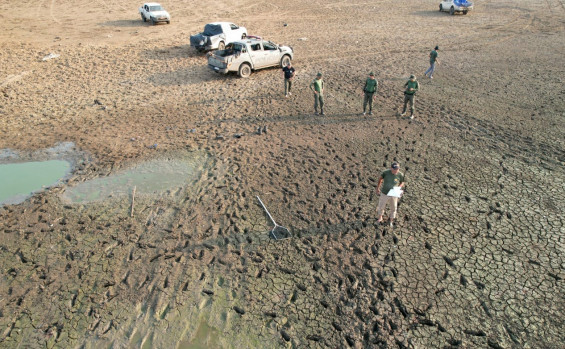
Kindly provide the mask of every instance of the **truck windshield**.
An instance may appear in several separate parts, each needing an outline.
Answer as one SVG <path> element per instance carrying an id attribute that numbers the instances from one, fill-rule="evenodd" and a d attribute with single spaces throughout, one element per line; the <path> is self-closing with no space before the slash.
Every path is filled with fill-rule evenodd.
<path id="1" fill-rule="evenodd" d="M 207 36 L 212 36 L 217 35 L 222 33 L 222 30 L 221 25 L 212 24 L 209 24 L 205 25 L 203 34 Z"/>
<path id="2" fill-rule="evenodd" d="M 163 10 L 162 6 L 150 6 L 149 9 L 151 11 L 159 11 Z"/>

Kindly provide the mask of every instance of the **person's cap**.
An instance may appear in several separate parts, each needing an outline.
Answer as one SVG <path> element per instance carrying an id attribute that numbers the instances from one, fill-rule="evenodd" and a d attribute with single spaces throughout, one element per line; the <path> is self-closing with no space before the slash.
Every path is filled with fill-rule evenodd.
<path id="1" fill-rule="evenodd" d="M 435 46 L 434 50 L 439 50 L 439 47 L 437 46 Z"/>
<path id="2" fill-rule="evenodd" d="M 413 74 L 411 74 L 409 78 L 410 79 L 414 79 L 417 77 Z"/>
<path id="3" fill-rule="evenodd" d="M 394 161 L 391 165 L 392 170 L 393 169 L 397 169 L 401 167 L 400 166 L 399 163 L 395 162 Z"/>
<path id="4" fill-rule="evenodd" d="M 370 76 L 374 76 L 375 75 L 374 72 L 370 72 L 369 75 Z"/>
<path id="5" fill-rule="evenodd" d="M 317 77 L 322 77 L 322 73 L 320 72 L 318 72 L 317 75 Z"/>

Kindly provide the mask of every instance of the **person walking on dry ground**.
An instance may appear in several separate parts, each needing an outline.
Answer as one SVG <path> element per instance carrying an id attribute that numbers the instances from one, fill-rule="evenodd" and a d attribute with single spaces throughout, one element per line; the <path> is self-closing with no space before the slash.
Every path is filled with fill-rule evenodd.
<path id="1" fill-rule="evenodd" d="M 381 223 L 383 220 L 383 215 L 386 205 L 389 204 L 390 211 L 389 220 L 390 225 L 393 226 L 393 222 L 397 214 L 397 206 L 399 197 L 386 195 L 395 187 L 399 187 L 401 188 L 405 185 L 404 176 L 399 170 L 400 166 L 398 162 L 392 162 L 391 168 L 382 172 L 378 181 L 376 191 L 379 195 L 379 199 L 377 207 L 377 214 L 378 218 L 376 222 Z"/>
<path id="2" fill-rule="evenodd" d="M 378 89 L 378 82 L 375 78 L 374 72 L 370 72 L 368 77 L 365 82 L 363 89 L 364 96 L 363 107 L 363 116 L 367 115 L 366 114 L 366 108 L 368 103 L 369 107 L 369 115 L 373 115 L 372 110 L 373 106 L 373 102 L 376 97 L 375 94 Z"/>
<path id="3" fill-rule="evenodd" d="M 324 82 L 322 78 L 322 73 L 318 72 L 316 77 L 312 82 L 309 87 L 314 93 L 314 105 L 315 115 L 319 115 L 318 112 L 318 104 L 320 107 L 321 111 L 321 115 L 325 115 L 323 107 L 324 107 L 324 100 L 323 96 L 324 88 Z"/>
<path id="4" fill-rule="evenodd" d="M 430 59 L 430 66 L 426 71 L 424 75 L 429 78 L 433 80 L 433 74 L 435 70 L 435 63 L 440 64 L 439 60 L 437 59 L 438 55 L 439 48 L 437 45 L 430 53 L 429 55 Z"/>
<path id="5" fill-rule="evenodd" d="M 405 116 L 406 114 L 407 104 L 410 103 L 410 110 L 411 112 L 410 119 L 414 119 L 414 111 L 415 95 L 419 88 L 419 84 L 416 80 L 415 75 L 410 75 L 409 80 L 404 84 L 405 89 L 404 94 L 404 103 L 403 110 L 400 116 Z"/>
<path id="6" fill-rule="evenodd" d="M 285 97 L 287 97 L 288 98 L 291 94 L 292 96 L 291 90 L 293 79 L 295 75 L 295 68 L 291 66 L 291 62 L 289 61 L 286 66 L 282 68 L 283 78 L 284 76 Z"/>

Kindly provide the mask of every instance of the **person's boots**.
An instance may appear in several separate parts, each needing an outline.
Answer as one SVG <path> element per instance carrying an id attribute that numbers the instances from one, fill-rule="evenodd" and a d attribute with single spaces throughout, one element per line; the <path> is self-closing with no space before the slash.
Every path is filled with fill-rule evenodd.
<path id="1" fill-rule="evenodd" d="M 324 110 L 323 112 L 323 108 L 321 108 L 321 115 L 325 115 Z"/>

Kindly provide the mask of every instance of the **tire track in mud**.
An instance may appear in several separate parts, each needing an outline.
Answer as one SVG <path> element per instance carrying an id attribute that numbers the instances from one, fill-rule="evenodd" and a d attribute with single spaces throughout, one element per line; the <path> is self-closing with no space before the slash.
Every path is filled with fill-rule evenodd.
<path id="1" fill-rule="evenodd" d="M 550 12 L 555 8 L 561 9 L 561 10 L 565 11 L 565 3 L 562 1 L 564 0 L 544 0 L 546 4 L 548 9 Z M 552 2 L 556 3 L 556 5 L 553 5 L 552 7 Z"/>
<path id="2" fill-rule="evenodd" d="M 49 9 L 49 13 L 52 20 L 58 24 L 61 24 L 60 20 L 55 16 L 55 1 L 57 0 L 51 0 L 50 2 Z"/>

